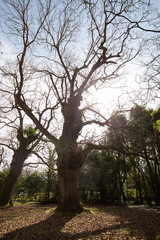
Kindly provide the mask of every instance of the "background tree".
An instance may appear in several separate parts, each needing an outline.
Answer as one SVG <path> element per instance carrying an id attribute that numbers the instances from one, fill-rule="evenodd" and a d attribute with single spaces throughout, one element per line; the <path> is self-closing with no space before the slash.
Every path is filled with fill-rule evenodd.
<path id="1" fill-rule="evenodd" d="M 147 192 L 147 188 L 149 188 L 150 198 L 150 202 L 152 198 L 153 198 L 156 204 L 159 205 L 160 198 L 159 197 L 160 192 L 159 185 L 159 154 L 157 142 L 154 135 L 153 126 L 151 120 L 152 120 L 151 113 L 152 111 L 140 106 L 136 106 L 131 110 L 129 126 L 130 136 L 130 142 L 132 151 L 135 152 L 139 153 L 140 156 L 136 159 L 137 158 L 134 158 L 135 162 L 135 166 L 137 166 L 137 169 L 141 172 L 143 179 L 143 184 L 145 184 L 145 188 L 146 198 L 149 199 Z"/>
<path id="2" fill-rule="evenodd" d="M 18 129 L 17 137 L 18 143 L 18 144 L 17 148 L 14 148 L 6 144 L 2 144 L 10 148 L 14 152 L 11 163 L 9 172 L 7 176 L 5 178 L 3 182 L 0 187 L 0 205 L 6 205 L 11 197 L 11 194 L 16 182 L 21 174 L 25 160 L 27 159 L 32 152 L 33 149 L 39 141 L 39 139 L 36 143 L 37 137 L 36 135 L 32 133 L 28 133 L 27 135 L 29 136 L 25 137 L 23 132 L 22 125 Z"/>
<path id="3" fill-rule="evenodd" d="M 160 153 L 160 108 L 156 109 L 156 110 L 152 112 L 151 117 L 152 115 L 152 121 L 155 135 L 158 148 L 158 152 Z"/>
<path id="4" fill-rule="evenodd" d="M 28 174 L 25 179 L 24 183 L 24 187 L 25 191 L 27 194 L 29 198 L 29 200 L 37 200 L 37 196 L 39 196 L 36 194 L 42 193 L 40 192 L 44 191 L 45 184 L 45 180 L 42 173 L 35 172 L 31 172 L 33 173 Z"/>
<path id="5" fill-rule="evenodd" d="M 38 145 L 41 138 L 41 133 L 36 133 L 36 129 L 30 125 L 26 116 L 22 110 L 17 106 L 14 100 L 14 87 L 11 83 L 7 89 L 7 82 L 2 81 L 4 80 L 2 77 L 1 82 L 0 90 L 1 96 L 1 119 L 0 124 L 1 130 L 0 143 L 1 147 L 9 150 L 8 157 L 11 158 L 11 154 L 13 154 L 10 166 L 9 171 L 0 187 L 0 205 L 6 205 L 11 197 L 12 192 L 15 185 L 18 179 L 21 174 L 23 169 L 24 163 L 32 153 L 33 149 Z M 7 81 L 10 82 L 10 78 L 8 78 Z M 9 160 L 8 163 L 9 165 Z"/>
<path id="6" fill-rule="evenodd" d="M 28 169 L 23 169 L 23 171 L 16 184 L 15 185 L 13 193 L 13 200 L 20 201 L 20 202 L 33 201 L 40 201 L 40 203 L 42 199 L 44 199 L 45 186 L 46 184 L 45 176 L 44 172 L 36 171 L 31 169 L 27 170 Z"/>
<path id="7" fill-rule="evenodd" d="M 99 155 L 97 151 L 92 151 L 87 157 L 81 169 L 80 178 L 80 188 L 81 198 L 82 202 L 90 202 L 91 204 L 94 202 L 99 200 L 98 194 L 99 190 L 100 173 L 99 170 Z"/>
<path id="8" fill-rule="evenodd" d="M 112 148 L 107 151 L 102 151 L 99 156 L 100 160 L 100 170 L 101 180 L 100 185 L 101 199 L 106 202 L 110 203 L 112 202 L 116 203 L 121 204 L 126 202 L 126 198 L 124 190 L 124 184 L 126 180 L 129 169 L 128 155 L 124 154 L 128 152 L 127 148 L 128 144 L 127 139 L 127 119 L 124 114 L 120 113 L 114 113 L 110 120 L 110 126 L 106 132 L 103 141 L 102 149 L 105 149 L 104 145 L 110 145 Z"/>
<path id="9" fill-rule="evenodd" d="M 45 165 L 47 162 L 47 165 L 45 171 L 44 170 L 46 184 L 45 185 L 45 198 L 43 202 L 44 203 L 46 203 L 57 202 L 58 198 L 58 188 L 57 177 L 57 173 L 56 160 L 55 151 L 48 148 L 48 157 L 45 157 Z"/>
<path id="10" fill-rule="evenodd" d="M 142 106 L 136 105 L 130 110 L 130 115 L 126 114 L 127 118 L 123 114 L 113 115 L 110 121 L 110 127 L 104 136 L 103 145 L 93 146 L 100 150 L 104 149 L 110 144 L 112 150 L 108 150 L 96 155 L 96 161 L 101 162 L 102 167 L 99 168 L 103 170 L 100 174 L 102 180 L 100 192 L 101 192 L 101 197 L 106 203 L 110 199 L 109 195 L 113 197 L 110 202 L 119 202 L 129 200 L 137 202 L 147 202 L 148 205 L 154 204 L 159 205 L 159 151 L 157 141 L 155 137 L 151 120 L 152 118 L 151 114 L 152 110 L 149 110 Z M 107 191 L 113 192 L 107 195 Z"/>

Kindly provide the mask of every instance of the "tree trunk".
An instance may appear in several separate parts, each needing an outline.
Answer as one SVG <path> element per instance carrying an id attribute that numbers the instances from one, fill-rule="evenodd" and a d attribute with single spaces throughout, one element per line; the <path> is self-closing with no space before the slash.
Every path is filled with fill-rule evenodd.
<path id="1" fill-rule="evenodd" d="M 81 212 L 83 209 L 82 205 L 80 202 L 79 182 L 79 173 L 80 169 L 79 168 L 75 169 L 68 169 L 63 167 L 59 167 L 58 170 L 59 189 L 59 203 L 58 208 L 57 210 L 62 212 L 65 213 L 74 213 Z"/>
<path id="2" fill-rule="evenodd" d="M 0 205 L 2 206 L 7 205 L 11 197 L 12 192 L 15 185 L 19 177 L 20 176 L 23 169 L 23 164 L 24 162 L 28 157 L 30 153 L 30 151 L 26 149 L 24 150 L 17 150 L 14 152 L 13 159 L 11 164 L 9 173 L 8 174 L 4 180 L 1 186 L 0 191 Z"/>
<path id="3" fill-rule="evenodd" d="M 83 163 L 83 159 L 82 152 L 78 150 L 77 144 L 77 140 L 80 132 L 82 128 L 82 112 L 78 108 L 81 100 L 81 96 L 77 96 L 68 98 L 68 103 L 64 103 L 62 107 L 62 112 L 64 119 L 62 135 L 57 146 L 56 145 L 56 149 L 58 156 L 58 171 L 59 193 L 59 203 L 58 210 L 64 213 L 77 213 L 83 210 L 82 204 L 80 202 L 79 179 L 80 169 Z"/>

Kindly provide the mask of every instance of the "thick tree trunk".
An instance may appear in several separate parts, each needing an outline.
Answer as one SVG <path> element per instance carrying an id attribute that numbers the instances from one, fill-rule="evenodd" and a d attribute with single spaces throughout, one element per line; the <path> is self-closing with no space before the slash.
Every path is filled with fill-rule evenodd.
<path id="1" fill-rule="evenodd" d="M 10 168 L 10 170 L 8 174 L 4 180 L 1 186 L 0 191 L 0 205 L 7 205 L 9 201 L 14 187 L 19 177 L 20 176 L 23 169 L 23 164 L 24 162 L 28 157 L 30 153 L 30 151 L 28 150 L 18 150 L 14 152 L 13 159 Z"/>
<path id="2" fill-rule="evenodd" d="M 80 202 L 79 182 L 79 173 L 80 169 L 68 169 L 61 167 L 59 167 L 58 171 L 59 189 L 59 203 L 58 208 L 57 210 L 62 212 L 65 213 L 74 213 L 81 212 L 83 209 L 83 207 L 81 203 Z"/>
<path id="3" fill-rule="evenodd" d="M 83 209 L 82 205 L 80 202 L 79 179 L 79 175 L 80 169 L 82 165 L 83 159 L 82 152 L 78 150 L 77 144 L 77 140 L 80 132 L 82 128 L 82 112 L 78 109 L 82 97 L 77 95 L 68 99 L 68 103 L 63 103 L 62 108 L 62 112 L 64 119 L 62 135 L 58 144 L 56 148 L 58 156 L 58 171 L 59 193 L 59 205 L 57 210 L 65 213 L 74 213 L 81 212 Z"/>

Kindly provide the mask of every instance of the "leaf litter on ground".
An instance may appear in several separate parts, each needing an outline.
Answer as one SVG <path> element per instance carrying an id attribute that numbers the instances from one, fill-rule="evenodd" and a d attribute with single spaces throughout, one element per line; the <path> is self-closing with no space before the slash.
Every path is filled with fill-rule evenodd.
<path id="1" fill-rule="evenodd" d="M 150 240 L 159 239 L 160 233 L 160 211 L 156 211 L 143 207 L 122 207 L 114 206 L 96 205 L 93 207 L 88 208 L 89 210 L 73 216 L 64 216 L 64 215 L 55 213 L 56 207 L 55 205 L 41 205 L 31 203 L 33 204 L 25 204 L 17 205 L 11 208 L 5 207 L 0 207 L 0 240 L 66 240 L 70 239 L 81 240 L 108 240 L 106 239 L 115 240 Z"/>

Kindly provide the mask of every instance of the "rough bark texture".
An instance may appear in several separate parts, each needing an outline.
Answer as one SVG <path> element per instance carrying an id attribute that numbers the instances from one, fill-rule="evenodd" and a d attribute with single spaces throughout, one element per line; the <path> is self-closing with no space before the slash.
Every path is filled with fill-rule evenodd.
<path id="1" fill-rule="evenodd" d="M 76 142 L 82 127 L 82 114 L 78 107 L 80 104 L 81 97 L 80 99 L 78 96 L 69 99 L 67 104 L 63 104 L 62 109 L 62 113 L 64 118 L 64 122 L 62 135 L 60 139 L 59 144 L 56 148 L 58 156 L 58 170 L 59 192 L 59 203 L 58 210 L 64 213 L 70 213 L 81 212 L 83 208 L 80 202 L 79 181 L 79 175 L 80 169 L 82 165 L 82 154 L 78 151 L 77 142 Z"/>
<path id="2" fill-rule="evenodd" d="M 12 162 L 11 164 L 9 173 L 4 180 L 0 189 L 0 205 L 7 205 L 10 199 L 14 186 L 18 179 L 21 174 L 21 173 L 23 169 L 23 164 L 24 162 L 28 157 L 30 153 L 30 151 L 28 150 L 16 150 L 14 153 Z"/>
<path id="3" fill-rule="evenodd" d="M 82 164 L 82 157 L 80 153 L 78 151 L 75 144 L 75 149 L 72 148 L 66 145 L 65 146 L 61 146 L 58 159 L 58 172 L 59 192 L 59 202 L 58 211 L 60 211 L 64 213 L 72 213 L 81 212 L 82 210 L 82 206 L 80 202 L 79 181 L 79 175 Z"/>
<path id="4" fill-rule="evenodd" d="M 58 210 L 64 213 L 68 213 L 81 212 L 82 210 L 82 206 L 80 203 L 79 184 L 79 169 L 76 170 L 63 168 L 64 167 L 60 167 L 58 170 L 59 188 L 60 199 L 59 203 Z"/>

